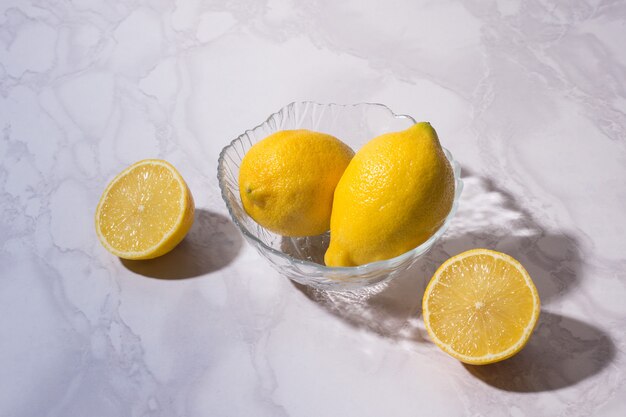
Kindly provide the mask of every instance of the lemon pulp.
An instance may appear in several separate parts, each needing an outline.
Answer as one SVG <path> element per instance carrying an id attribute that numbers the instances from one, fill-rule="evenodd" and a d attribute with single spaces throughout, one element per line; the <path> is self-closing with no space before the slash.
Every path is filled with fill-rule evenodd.
<path id="1" fill-rule="evenodd" d="M 122 258 L 131 259 L 149 259 L 165 254 L 175 247 L 184 237 L 193 223 L 194 205 L 192 196 L 184 180 L 172 165 L 162 160 L 151 159 L 137 162 L 115 177 L 107 187 L 100 200 L 96 212 L 96 230 L 102 244 L 112 253 Z"/>
<path id="2" fill-rule="evenodd" d="M 423 315 L 426 329 L 435 344 L 455 358 L 470 364 L 487 364 L 505 359 L 519 352 L 527 342 L 536 324 L 540 309 L 540 300 L 536 289 L 528 273 L 518 261 L 505 254 L 485 249 L 474 249 L 455 256 L 448 260 L 437 270 L 426 289 L 423 300 Z"/>

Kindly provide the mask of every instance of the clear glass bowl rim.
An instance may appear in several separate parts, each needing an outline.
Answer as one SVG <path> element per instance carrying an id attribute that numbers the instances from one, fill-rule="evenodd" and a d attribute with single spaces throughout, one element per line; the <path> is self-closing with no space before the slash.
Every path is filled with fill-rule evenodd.
<path id="1" fill-rule="evenodd" d="M 218 161 L 218 172 L 217 176 L 222 198 L 226 204 L 230 217 L 247 239 L 251 240 L 266 250 L 280 257 L 289 262 L 307 266 L 313 268 L 322 273 L 343 272 L 341 273 L 352 272 L 358 275 L 396 265 L 413 256 L 418 256 L 429 249 L 434 243 L 447 229 L 449 223 L 455 215 L 458 206 L 458 202 L 463 186 L 463 182 L 460 177 L 460 167 L 450 151 L 442 147 L 454 171 L 455 183 L 455 193 L 452 207 L 444 222 L 436 232 L 427 240 L 418 246 L 396 257 L 352 267 L 330 267 L 313 262 L 294 258 L 283 252 L 269 246 L 259 239 L 240 223 L 226 195 L 226 188 L 223 183 L 225 172 L 225 156 L 227 151 L 235 146 L 244 136 L 268 123 L 279 114 L 293 106 L 298 105 L 332 106 L 343 107 L 376 106 L 387 111 L 395 118 L 405 118 L 417 123 L 413 117 L 403 114 L 397 114 L 384 104 L 371 102 L 363 102 L 351 104 L 321 103 L 313 101 L 295 101 L 290 103 L 273 113 L 262 122 L 241 134 L 224 147 L 220 153 Z"/>

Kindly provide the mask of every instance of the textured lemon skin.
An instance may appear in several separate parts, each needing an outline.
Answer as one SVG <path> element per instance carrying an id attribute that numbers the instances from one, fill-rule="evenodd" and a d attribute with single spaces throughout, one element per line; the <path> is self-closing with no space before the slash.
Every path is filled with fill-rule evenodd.
<path id="1" fill-rule="evenodd" d="M 119 174 L 110 182 L 100 198 L 95 214 L 95 222 L 96 232 L 101 243 L 109 252 L 123 259 L 136 260 L 152 259 L 168 253 L 182 241 L 190 229 L 194 221 L 195 205 L 192 195 L 186 183 L 176 168 L 167 161 L 156 159 L 145 159 L 137 162 L 127 168 Z M 126 182 L 134 182 L 138 170 L 146 166 L 163 167 L 168 171 L 179 185 L 180 189 L 179 200 L 170 202 L 170 210 L 177 215 L 170 230 L 163 231 L 159 241 L 154 245 L 136 250 L 129 250 L 115 246 L 103 219 L 107 214 L 107 205 L 119 203 L 111 200 L 113 192 L 117 187 L 127 186 Z M 124 201 L 122 205 L 126 205 L 128 219 L 136 216 L 136 209 L 130 201 Z"/>
<path id="2" fill-rule="evenodd" d="M 427 240 L 442 225 L 452 206 L 455 188 L 453 170 L 442 149 L 435 131 L 429 123 L 418 123 L 403 131 L 385 134 L 371 140 L 358 151 L 345 171 L 335 191 L 331 221 L 331 238 L 329 247 L 325 255 L 325 263 L 329 266 L 355 266 L 392 258 L 410 250 Z"/>
<path id="3" fill-rule="evenodd" d="M 239 181 L 240 195 L 245 211 L 260 225 L 278 234 L 294 237 L 319 235 L 329 229 L 334 190 L 339 180 L 354 154 L 350 147 L 331 135 L 301 129 L 279 131 L 256 143 L 245 155 L 240 166 Z"/>
<path id="4" fill-rule="evenodd" d="M 450 258 L 441 265 L 433 275 L 425 290 L 422 301 L 422 308 L 425 327 L 431 339 L 438 347 L 451 356 L 460 361 L 472 365 L 487 365 L 505 360 L 519 353 L 527 344 L 537 324 L 541 308 L 540 298 L 537 290 L 529 274 L 519 261 L 509 255 L 499 252 L 487 249 L 477 248 L 461 253 Z M 480 255 L 486 255 L 496 259 L 498 258 L 508 263 L 519 271 L 524 278 L 529 293 L 533 300 L 533 307 L 530 319 L 522 335 L 518 341 L 502 351 L 485 356 L 472 356 L 464 355 L 454 350 L 452 347 L 441 340 L 438 334 L 438 330 L 433 328 L 430 318 L 431 314 L 431 296 L 437 285 L 441 275 L 454 264 L 468 258 Z"/>

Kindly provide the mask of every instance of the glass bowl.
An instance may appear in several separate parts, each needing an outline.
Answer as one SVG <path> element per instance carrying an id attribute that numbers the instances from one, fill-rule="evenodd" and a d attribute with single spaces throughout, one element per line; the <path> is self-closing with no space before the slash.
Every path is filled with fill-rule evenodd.
<path id="1" fill-rule="evenodd" d="M 351 105 L 325 104 L 310 102 L 294 102 L 284 107 L 269 117 L 266 121 L 241 135 L 222 150 L 218 164 L 218 178 L 222 196 L 233 220 L 244 236 L 279 273 L 301 284 L 327 290 L 351 290 L 379 283 L 392 278 L 408 268 L 429 250 L 445 231 L 456 211 L 463 184 L 460 178 L 460 168 L 448 150 L 444 151 L 454 170 L 455 182 L 455 195 L 452 208 L 441 228 L 429 239 L 417 247 L 394 258 L 353 267 L 328 267 L 323 264 L 323 257 L 329 242 L 329 233 L 313 237 L 291 238 L 275 234 L 256 223 L 243 209 L 239 193 L 238 180 L 240 163 L 252 145 L 277 131 L 291 129 L 308 129 L 333 135 L 343 141 L 356 151 L 369 140 L 384 133 L 406 129 L 416 122 L 408 115 L 398 115 L 382 104 L 363 103 Z"/>

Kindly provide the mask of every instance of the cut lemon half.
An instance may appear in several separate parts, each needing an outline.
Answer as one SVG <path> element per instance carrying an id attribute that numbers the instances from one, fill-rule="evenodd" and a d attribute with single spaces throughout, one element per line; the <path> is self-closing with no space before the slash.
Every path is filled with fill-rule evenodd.
<path id="1" fill-rule="evenodd" d="M 180 174 L 171 164 L 163 160 L 149 159 L 135 163 L 116 176 L 109 184 L 101 197 L 96 210 L 95 222 L 97 234 L 104 247 L 116 256 L 126 259 L 148 259 L 160 256 L 170 251 L 183 239 L 193 223 L 194 215 L 194 202 L 190 190 Z"/>
<path id="2" fill-rule="evenodd" d="M 479 365 L 497 362 L 512 356 L 521 350 L 527 342 L 537 322 L 540 310 L 540 301 L 536 288 L 527 272 L 517 260 L 503 253 L 485 249 L 474 249 L 452 257 L 442 264 L 435 273 L 427 287 L 423 299 L 423 317 L 428 334 L 437 346 L 455 358 L 465 363 Z"/>

